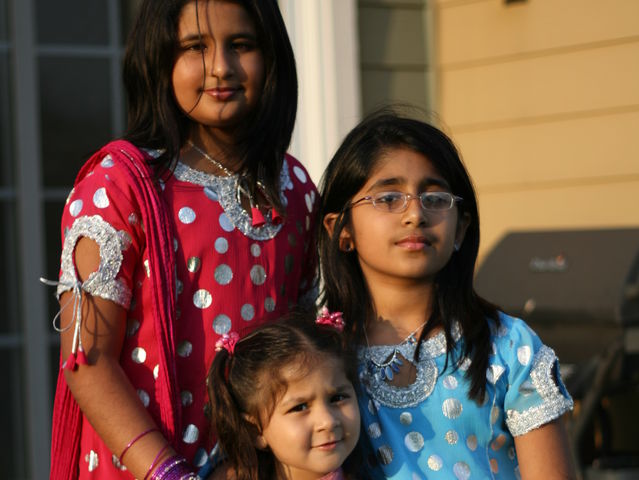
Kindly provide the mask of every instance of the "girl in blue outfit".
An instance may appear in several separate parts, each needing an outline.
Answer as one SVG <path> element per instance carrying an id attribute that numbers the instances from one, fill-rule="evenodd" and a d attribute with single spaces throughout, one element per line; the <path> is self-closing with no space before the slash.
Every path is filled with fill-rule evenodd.
<path id="1" fill-rule="evenodd" d="M 324 282 L 323 300 L 328 309 L 344 311 L 347 332 L 358 349 L 358 364 L 361 386 L 358 396 L 363 425 L 384 477 L 406 479 L 431 478 L 541 478 L 545 480 L 575 476 L 560 416 L 572 408 L 572 401 L 560 379 L 556 355 L 522 320 L 506 315 L 474 292 L 473 276 L 479 243 L 479 220 L 475 194 L 470 179 L 450 138 L 430 125 L 384 110 L 367 118 L 348 135 L 330 163 L 323 177 L 321 214 L 325 228 L 320 233 L 320 257 Z"/>

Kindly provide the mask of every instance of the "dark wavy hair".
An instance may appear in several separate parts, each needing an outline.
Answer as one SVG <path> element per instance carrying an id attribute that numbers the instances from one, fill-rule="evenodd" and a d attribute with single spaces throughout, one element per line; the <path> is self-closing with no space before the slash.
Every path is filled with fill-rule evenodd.
<path id="1" fill-rule="evenodd" d="M 454 321 L 459 320 L 464 340 L 464 356 L 470 356 L 472 363 L 466 374 L 470 381 L 469 397 L 480 402 L 483 398 L 486 386 L 486 371 L 490 349 L 490 327 L 487 319 L 491 318 L 498 323 L 497 308 L 477 295 L 473 286 L 473 277 L 480 236 L 479 216 L 475 194 L 471 180 L 451 139 L 436 127 L 404 115 L 395 108 L 386 107 L 371 114 L 348 134 L 327 167 L 320 185 L 321 196 L 320 219 L 331 213 L 339 214 L 331 236 L 326 229 L 320 229 L 319 240 L 321 273 L 324 283 L 321 300 L 330 310 L 343 310 L 349 336 L 354 343 L 363 344 L 365 323 L 376 316 L 374 305 L 355 252 L 343 252 L 339 246 L 340 233 L 350 224 L 351 219 L 349 206 L 354 196 L 365 184 L 381 156 L 393 149 L 405 148 L 421 154 L 428 158 L 442 177 L 447 181 L 453 193 L 464 198 L 457 206 L 460 215 L 468 214 L 470 222 L 460 250 L 454 253 L 443 269 L 436 274 L 433 307 L 428 321 L 420 336 L 420 342 L 436 327 L 443 326 L 449 353 L 453 347 L 452 326 Z"/>
<path id="2" fill-rule="evenodd" d="M 260 327 L 237 343 L 232 356 L 223 348 L 216 355 L 208 373 L 207 384 L 212 416 L 212 426 L 222 450 L 227 456 L 229 466 L 233 468 L 238 480 L 269 480 L 276 477 L 276 460 L 270 450 L 260 450 L 255 447 L 255 441 L 261 427 L 248 419 L 255 419 L 262 425 L 268 421 L 279 399 L 288 386 L 282 375 L 283 368 L 294 364 L 300 377 L 327 358 L 337 359 L 343 366 L 347 378 L 354 384 L 356 380 L 356 364 L 354 353 L 345 346 L 342 335 L 334 328 L 315 324 L 314 317 L 311 313 L 297 310 L 278 322 Z M 343 469 L 348 473 L 356 465 L 357 460 L 350 459 Z"/>
<path id="3" fill-rule="evenodd" d="M 172 73 L 178 49 L 178 23 L 183 7 L 191 1 L 207 2 L 209 0 L 144 0 L 133 28 L 128 38 L 124 62 L 123 75 L 128 104 L 128 125 L 124 138 L 140 147 L 165 150 L 154 163 L 159 177 L 171 172 L 181 148 L 187 140 L 191 121 L 179 107 L 174 97 L 172 85 Z M 276 0 L 232 0 L 244 7 L 255 23 L 259 47 L 264 57 L 265 69 L 265 81 L 258 105 L 235 141 L 242 160 L 242 172 L 253 186 L 259 180 L 264 184 L 268 200 L 279 210 L 284 212 L 279 193 L 279 174 L 285 154 L 290 142 L 296 116 L 298 87 L 294 55 L 280 11 Z"/>

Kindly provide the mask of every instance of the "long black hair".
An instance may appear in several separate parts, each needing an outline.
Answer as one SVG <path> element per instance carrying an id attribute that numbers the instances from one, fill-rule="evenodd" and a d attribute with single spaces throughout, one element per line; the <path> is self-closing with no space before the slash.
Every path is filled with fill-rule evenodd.
<path id="1" fill-rule="evenodd" d="M 280 321 L 258 328 L 236 344 L 232 355 L 225 349 L 220 350 L 215 357 L 207 377 L 209 399 L 211 406 L 213 430 L 217 435 L 219 443 L 238 480 L 252 480 L 271 479 L 276 477 L 276 459 L 271 451 L 256 448 L 255 443 L 262 427 L 267 425 L 278 400 L 286 390 L 287 384 L 282 372 L 285 367 L 295 365 L 300 378 L 320 363 L 330 358 L 340 362 L 347 378 L 354 384 L 356 380 L 356 363 L 353 352 L 345 347 L 342 336 L 335 328 L 316 324 L 310 313 L 297 310 Z M 351 460 L 345 467 L 346 472 L 355 465 Z"/>
<path id="2" fill-rule="evenodd" d="M 207 2 L 209 0 L 144 0 L 133 28 L 128 39 L 124 62 L 123 75 L 128 104 L 128 125 L 124 138 L 141 147 L 165 150 L 155 164 L 159 176 L 171 171 L 181 148 L 187 140 L 192 122 L 179 107 L 174 97 L 172 85 L 172 73 L 178 49 L 178 24 L 183 7 L 191 1 Z M 258 45 L 264 57 L 265 77 L 263 88 L 258 104 L 246 125 L 238 134 L 236 147 L 242 161 L 242 173 L 251 185 L 255 185 L 258 179 L 264 184 L 268 200 L 282 212 L 279 191 L 279 174 L 286 151 L 290 143 L 296 115 L 298 87 L 294 55 L 280 11 L 276 0 L 233 0 L 245 8 L 254 22 L 257 31 Z"/>
<path id="3" fill-rule="evenodd" d="M 372 113 L 348 134 L 327 167 L 320 185 L 321 196 L 320 219 L 331 213 L 339 214 L 331 236 L 326 229 L 319 229 L 320 266 L 324 283 L 321 300 L 329 309 L 343 311 L 349 333 L 353 341 L 361 344 L 364 340 L 364 327 L 367 321 L 376 317 L 375 308 L 356 254 L 340 250 L 339 242 L 340 233 L 352 221 L 349 206 L 353 197 L 365 184 L 381 156 L 393 149 L 405 148 L 421 154 L 430 160 L 440 175 L 446 180 L 454 194 L 462 197 L 464 201 L 457 205 L 460 218 L 467 213 L 470 223 L 459 251 L 454 252 L 445 267 L 436 274 L 433 307 L 428 321 L 420 336 L 420 342 L 436 327 L 443 326 L 449 351 L 453 350 L 452 327 L 455 320 L 459 321 L 464 339 L 464 356 L 469 356 L 473 362 L 466 373 L 471 383 L 469 397 L 478 401 L 483 400 L 486 384 L 486 371 L 490 349 L 490 326 L 486 318 L 492 318 L 498 324 L 497 308 L 477 295 L 473 286 L 473 277 L 480 239 L 479 216 L 474 188 L 456 148 L 450 138 L 439 129 L 424 122 L 404 116 L 390 107 Z"/>

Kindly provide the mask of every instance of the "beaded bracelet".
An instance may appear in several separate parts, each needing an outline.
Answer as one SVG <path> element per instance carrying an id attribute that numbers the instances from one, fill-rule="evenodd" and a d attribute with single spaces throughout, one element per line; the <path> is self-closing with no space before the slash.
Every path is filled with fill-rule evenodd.
<path id="1" fill-rule="evenodd" d="M 153 470 L 161 456 L 170 446 L 169 444 L 165 444 L 160 450 L 152 462 L 143 480 L 147 480 L 147 479 Z M 152 479 L 156 478 L 154 473 L 153 475 L 152 473 L 151 478 Z M 160 469 L 161 465 L 164 465 L 162 464 L 158 467 L 158 471 Z M 168 457 L 171 458 L 176 458 L 174 457 Z"/>
<path id="2" fill-rule="evenodd" d="M 143 437 L 150 433 L 159 430 L 156 428 L 151 428 L 141 433 L 132 439 L 125 447 L 119 457 L 120 464 L 121 462 L 122 464 L 122 460 L 125 454 L 130 448 L 130 447 L 138 441 Z"/>
<path id="3" fill-rule="evenodd" d="M 186 460 L 180 456 L 176 455 L 167 459 L 161 464 L 158 467 L 152 475 L 150 480 L 196 480 L 197 478 L 195 474 L 186 464 Z"/>

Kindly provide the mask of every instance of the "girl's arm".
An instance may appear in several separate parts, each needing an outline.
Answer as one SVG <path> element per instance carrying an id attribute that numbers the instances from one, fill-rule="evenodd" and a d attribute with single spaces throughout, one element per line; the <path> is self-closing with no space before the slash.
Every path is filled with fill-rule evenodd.
<path id="1" fill-rule="evenodd" d="M 88 295 L 83 292 L 82 311 L 82 341 L 89 365 L 80 365 L 74 370 L 63 370 L 67 384 L 85 416 L 113 454 L 119 456 L 131 440 L 149 429 L 158 428 L 140 401 L 135 390 L 119 364 L 126 326 L 126 310 L 113 302 Z M 155 431 L 144 436 L 135 442 L 127 452 L 122 462 L 134 477 L 143 479 L 158 453 L 169 443 L 160 432 Z M 100 262 L 99 249 L 95 242 L 85 237 L 79 240 L 75 249 L 75 261 L 79 279 L 84 282 L 90 274 L 97 270 Z M 73 337 L 73 328 L 61 334 L 62 359 L 66 359 L 70 353 Z M 67 308 L 62 313 L 62 325 L 72 322 L 72 308 Z M 170 448 L 165 450 L 157 463 L 176 453 Z M 67 291 L 60 299 L 61 306 L 65 304 L 72 293 Z"/>
<path id="2" fill-rule="evenodd" d="M 561 418 L 536 428 L 525 434 L 514 437 L 515 445 L 522 480 L 538 479 L 543 480 L 562 480 L 575 479 L 576 475 L 569 448 L 567 436 Z"/>

